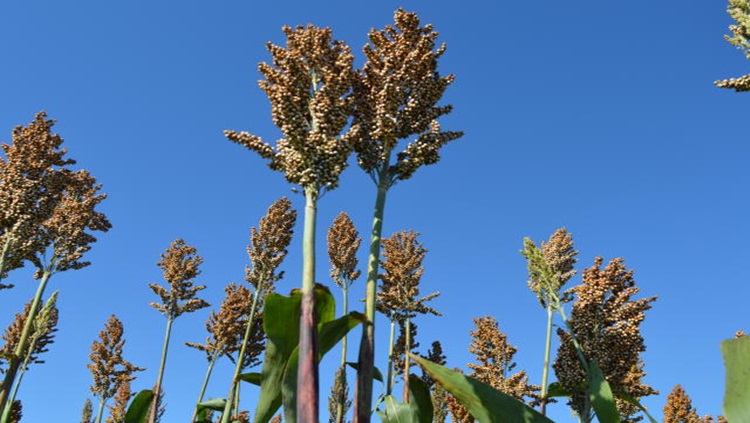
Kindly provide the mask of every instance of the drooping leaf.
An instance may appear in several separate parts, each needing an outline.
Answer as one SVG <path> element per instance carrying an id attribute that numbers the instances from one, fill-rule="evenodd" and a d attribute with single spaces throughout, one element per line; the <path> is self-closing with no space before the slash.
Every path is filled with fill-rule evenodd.
<path id="1" fill-rule="evenodd" d="M 742 337 L 726 340 L 721 343 L 721 348 L 725 366 L 726 379 L 725 392 L 723 407 L 724 415 L 730 423 L 741 422 L 746 422 L 750 421 L 750 336 L 743 336 Z"/>
<path id="2" fill-rule="evenodd" d="M 350 312 L 350 313 L 335 320 L 323 322 L 318 325 L 318 361 L 340 341 L 348 332 L 366 319 L 364 315 L 358 312 Z M 284 406 L 284 415 L 285 421 L 296 422 L 297 375 L 299 348 L 295 350 L 290 357 L 285 373 L 283 384 L 281 389 L 282 393 L 282 402 Z M 334 297 L 330 296 L 330 302 Z M 329 300 L 327 297 L 325 301 Z"/>
<path id="3" fill-rule="evenodd" d="M 373 373 L 373 378 L 378 381 L 382 383 L 383 382 L 383 378 L 382 373 L 379 369 L 378 367 L 373 367 L 374 372 Z M 355 370 L 359 369 L 358 368 L 358 362 L 346 362 L 347 365 L 351 368 Z"/>
<path id="4" fill-rule="evenodd" d="M 589 362 L 589 368 L 587 373 L 588 393 L 592 406 L 600 423 L 620 423 L 620 415 L 616 408 L 613 394 L 609 385 L 604 376 L 602 371 L 595 360 Z"/>
<path id="5" fill-rule="evenodd" d="M 196 404 L 196 409 L 199 413 L 204 410 L 208 410 L 223 411 L 226 405 L 226 399 L 222 398 L 216 398 L 218 399 L 213 399 Z"/>
<path id="6" fill-rule="evenodd" d="M 257 372 L 251 372 L 249 373 L 245 373 L 240 375 L 239 378 L 241 380 L 252 384 L 257 386 L 261 386 L 262 382 L 262 374 Z"/>
<path id="7" fill-rule="evenodd" d="M 413 354 L 410 356 L 439 384 L 451 394 L 481 423 L 553 423 L 551 420 L 515 398 L 494 389 L 490 386 L 458 372 L 437 364 Z"/>
<path id="8" fill-rule="evenodd" d="M 125 423 L 145 423 L 149 413 L 154 394 L 152 390 L 142 390 L 135 396 L 127 410 L 125 417 Z"/>
<path id="9" fill-rule="evenodd" d="M 635 406 L 641 410 L 647 417 L 651 423 L 659 423 L 638 400 L 623 392 L 616 392 L 615 396 Z"/>
<path id="10" fill-rule="evenodd" d="M 422 379 L 416 375 L 410 374 L 409 377 L 409 394 L 410 392 L 409 405 L 411 410 L 414 423 L 432 423 L 434 410 L 432 400 L 430 394 L 430 389 Z"/>

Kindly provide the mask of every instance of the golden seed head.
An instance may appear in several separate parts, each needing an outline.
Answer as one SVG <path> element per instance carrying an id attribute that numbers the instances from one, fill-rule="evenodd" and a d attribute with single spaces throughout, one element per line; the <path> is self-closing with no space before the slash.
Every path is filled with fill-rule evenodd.
<path id="1" fill-rule="evenodd" d="M 197 292 L 207 288 L 203 285 L 194 286 L 193 279 L 200 274 L 199 266 L 204 261 L 197 253 L 197 249 L 186 244 L 184 240 L 176 239 L 161 256 L 161 260 L 157 264 L 163 272 L 164 278 L 169 287 L 168 289 L 154 283 L 148 285 L 159 296 L 162 304 L 153 302 L 149 304 L 169 318 L 173 319 L 184 313 L 192 312 L 210 306 L 207 302 L 196 297 Z"/>
<path id="2" fill-rule="evenodd" d="M 334 220 L 333 225 L 329 228 L 327 237 L 328 245 L 328 254 L 332 266 L 330 274 L 336 284 L 341 287 L 348 287 L 360 276 L 361 272 L 356 269 L 358 262 L 356 255 L 362 240 L 353 223 L 347 213 L 341 212 Z"/>
<path id="3" fill-rule="evenodd" d="M 593 266 L 583 271 L 582 283 L 569 290 L 575 297 L 569 324 L 583 351 L 584 356 L 590 361 L 596 361 L 614 391 L 623 391 L 636 399 L 658 393 L 641 381 L 645 374 L 640 356 L 646 348 L 640 330 L 640 325 L 645 318 L 645 311 L 649 309 L 656 297 L 634 300 L 633 296 L 638 293 L 632 270 L 628 270 L 621 258 L 613 259 L 604 269 L 602 257 L 597 257 Z M 561 343 L 553 366 L 559 382 L 574 393 L 569 403 L 578 413 L 582 412 L 585 391 L 580 388 L 585 383 L 586 377 L 569 333 L 558 328 Z M 623 416 L 630 416 L 638 411 L 627 403 L 618 401 L 617 406 Z"/>
<path id="4" fill-rule="evenodd" d="M 283 272 L 276 272 L 287 254 L 287 250 L 293 235 L 293 229 L 297 216 L 296 211 L 291 208 L 291 203 L 285 196 L 271 204 L 266 214 L 260 221 L 258 228 L 251 228 L 250 244 L 247 249 L 250 265 L 246 267 L 246 275 L 245 280 L 255 288 L 263 298 L 274 289 L 275 283 L 283 277 Z"/>
<path id="5" fill-rule="evenodd" d="M 134 372 L 145 370 L 125 360 L 122 355 L 125 342 L 123 335 L 124 331 L 122 323 L 116 316 L 112 315 L 105 324 L 105 328 L 100 333 L 98 339 L 92 343 L 90 356 L 91 363 L 86 365 L 93 374 L 94 382 L 90 389 L 94 395 L 104 400 L 113 397 L 122 385 L 135 379 Z"/>
<path id="6" fill-rule="evenodd" d="M 451 112 L 452 106 L 436 106 L 445 90 L 455 79 L 455 75 L 441 76 L 437 71 L 438 58 L 445 52 L 445 44 L 436 47 L 437 34 L 430 25 L 420 26 L 418 15 L 399 9 L 394 12 L 394 26 L 388 25 L 382 30 L 371 30 L 368 36 L 370 43 L 363 48 L 367 60 L 362 71 L 358 73 L 354 86 L 355 119 L 353 127 L 356 131 L 355 149 L 359 165 L 374 178 L 387 177 L 388 183 L 408 179 L 420 166 L 437 163 L 440 159 L 439 151 L 442 146 L 462 136 L 462 132 L 442 131 L 436 119 Z M 390 165 L 390 157 L 399 140 L 408 139 L 416 136 L 397 157 L 389 175 L 379 175 L 383 164 Z"/>
<path id="7" fill-rule="evenodd" d="M 382 268 L 385 272 L 379 275 L 381 282 L 376 299 L 376 308 L 385 315 L 397 320 L 402 320 L 407 316 L 413 317 L 417 314 L 425 314 L 429 313 L 440 316 L 439 312 L 428 306 L 424 303 L 438 296 L 439 292 L 432 293 L 418 299 L 420 292 L 419 285 L 424 269 L 422 262 L 427 251 L 417 239 L 418 233 L 411 231 L 402 231 L 382 240 Z"/>

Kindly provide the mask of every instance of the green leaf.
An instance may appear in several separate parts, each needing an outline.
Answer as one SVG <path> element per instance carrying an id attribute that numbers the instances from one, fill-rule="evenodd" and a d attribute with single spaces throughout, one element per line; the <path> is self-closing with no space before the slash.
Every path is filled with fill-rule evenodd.
<path id="1" fill-rule="evenodd" d="M 218 399 L 213 399 L 196 404 L 196 409 L 199 413 L 204 410 L 209 410 L 207 409 L 218 411 L 223 411 L 226 405 L 226 399 L 222 398 L 216 398 Z"/>
<path id="2" fill-rule="evenodd" d="M 723 407 L 724 414 L 728 421 L 733 423 L 738 422 L 746 422 L 750 421 L 750 337 L 746 336 L 742 337 L 726 340 L 721 343 L 721 349 L 724 361 L 726 377 L 725 393 Z"/>
<path id="3" fill-rule="evenodd" d="M 350 312 L 350 313 L 335 320 L 325 322 L 318 325 L 318 361 L 340 341 L 350 330 L 366 320 L 365 316 L 358 312 Z M 298 355 L 299 351 L 297 347 L 292 354 L 287 365 L 281 390 L 282 394 L 282 402 L 284 406 L 285 421 L 296 422 L 297 371 L 298 367 Z M 324 304 L 328 301 L 334 301 L 332 295 L 330 299 L 326 298 L 320 298 Z"/>
<path id="4" fill-rule="evenodd" d="M 385 411 L 377 411 L 382 423 L 416 423 L 412 418 L 412 411 L 408 404 L 398 403 L 396 399 L 391 395 L 385 397 L 384 401 L 385 405 Z"/>
<path id="5" fill-rule="evenodd" d="M 382 373 L 377 367 L 373 367 L 374 372 L 373 373 L 373 378 L 378 381 L 382 383 L 383 382 L 383 378 Z M 346 362 L 347 365 L 353 369 L 356 370 L 358 369 L 358 362 Z"/>
<path id="6" fill-rule="evenodd" d="M 500 392 L 485 384 L 465 375 L 412 354 L 411 357 L 439 384 L 450 393 L 481 423 L 552 423 L 554 422 L 515 398 Z"/>
<path id="7" fill-rule="evenodd" d="M 641 410 L 647 417 L 651 423 L 659 423 L 647 410 L 639 401 L 627 394 L 623 392 L 616 392 L 615 396 L 635 406 Z"/>
<path id="8" fill-rule="evenodd" d="M 240 375 L 239 378 L 241 380 L 252 384 L 257 386 L 261 386 L 262 378 L 262 373 L 252 372 L 250 373 L 245 373 Z"/>
<path id="9" fill-rule="evenodd" d="M 261 389 L 256 407 L 254 423 L 268 423 L 282 404 L 281 393 L 281 387 L 285 368 L 292 353 L 296 348 L 299 341 L 299 330 L 301 293 L 293 291 L 289 297 L 274 293 L 269 294 L 265 301 L 263 324 L 267 339 L 262 370 Z"/>
<path id="10" fill-rule="evenodd" d="M 409 403 L 412 412 L 413 422 L 418 423 L 432 423 L 434 410 L 429 388 L 421 378 L 415 375 L 411 374 L 409 376 L 409 390 L 410 394 Z"/>
<path id="11" fill-rule="evenodd" d="M 565 388 L 558 382 L 554 382 L 550 384 L 549 383 L 547 393 L 547 397 L 570 397 L 572 393 Z"/>
<path id="12" fill-rule="evenodd" d="M 154 395 L 152 390 L 142 390 L 135 396 L 128 409 L 125 416 L 125 423 L 145 423 L 149 412 Z"/>
<path id="13" fill-rule="evenodd" d="M 602 423 L 620 423 L 620 416 L 617 410 L 611 389 L 595 359 L 589 364 L 589 368 L 587 373 L 588 391 L 589 397 L 599 422 Z"/>

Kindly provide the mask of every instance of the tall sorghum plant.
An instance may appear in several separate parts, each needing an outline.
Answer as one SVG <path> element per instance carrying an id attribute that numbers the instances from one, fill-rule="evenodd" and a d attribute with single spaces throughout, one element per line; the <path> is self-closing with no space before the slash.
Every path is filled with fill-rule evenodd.
<path id="1" fill-rule="evenodd" d="M 408 403 L 409 395 L 410 352 L 412 347 L 411 335 L 414 331 L 411 327 L 411 319 L 418 314 L 431 314 L 439 316 L 439 312 L 424 303 L 440 295 L 434 292 L 419 299 L 420 290 L 419 286 L 424 270 L 422 263 L 427 251 L 418 240 L 418 233 L 410 231 L 397 232 L 389 238 L 383 239 L 383 255 L 382 266 L 384 273 L 378 276 L 382 280 L 381 289 L 376 296 L 376 305 L 379 310 L 391 318 L 392 323 L 398 322 L 403 324 L 404 378 L 403 401 Z M 393 355 L 393 340 L 391 340 L 388 374 L 388 384 L 392 381 L 390 361 Z"/>
<path id="2" fill-rule="evenodd" d="M 355 423 L 366 423 L 370 421 L 373 382 L 376 296 L 382 228 L 387 191 L 398 181 L 410 178 L 419 167 L 439 162 L 439 148 L 463 135 L 459 132 L 442 131 L 437 119 L 451 111 L 451 106 L 436 106 L 445 90 L 454 80 L 454 75 L 442 76 L 437 72 L 438 60 L 445 50 L 444 44 L 436 48 L 437 34 L 430 25 L 421 26 L 417 14 L 398 9 L 394 15 L 395 24 L 382 30 L 371 30 L 368 36 L 370 43 L 363 48 L 367 61 L 357 76 L 355 87 L 355 114 L 354 127 L 357 131 L 355 148 L 359 166 L 372 178 L 377 190 L 373 215 L 367 270 L 366 295 L 366 317 L 359 354 L 359 363 L 354 416 Z M 401 152 L 396 150 L 400 140 L 409 140 Z"/>
<path id="3" fill-rule="evenodd" d="M 597 257 L 593 266 L 583 271 L 581 284 L 570 289 L 570 293 L 575 296 L 570 319 L 566 321 L 569 331 L 558 329 L 560 344 L 553 367 L 559 382 L 571 395 L 569 404 L 583 422 L 590 422 L 592 418 L 592 406 L 586 387 L 588 368 L 587 361 L 597 363 L 614 393 L 624 393 L 637 400 L 643 397 L 659 393 L 641 381 L 645 375 L 640 357 L 646 347 L 640 332 L 640 325 L 645 318 L 645 311 L 649 309 L 656 297 L 633 300 L 633 296 L 639 292 L 633 277 L 633 271 L 626 268 L 622 259 L 614 259 L 604 268 L 602 257 Z M 634 405 L 616 397 L 617 409 L 625 422 L 638 421 L 633 416 L 638 410 Z"/>
<path id="4" fill-rule="evenodd" d="M 328 253 L 331 264 L 330 274 L 336 285 L 342 289 L 343 307 L 343 315 L 348 314 L 348 296 L 349 288 L 356 279 L 361 275 L 361 271 L 357 270 L 358 260 L 356 256 L 361 243 L 359 234 L 347 213 L 341 212 L 334 220 L 333 225 L 329 228 L 327 237 Z M 346 374 L 347 342 L 346 334 L 342 340 L 342 353 L 340 366 L 336 373 L 336 377 L 329 406 L 332 416 L 331 423 L 344 423 L 345 416 L 351 403 L 348 397 L 349 389 Z"/>
<path id="5" fill-rule="evenodd" d="M 48 346 L 53 343 L 57 326 L 59 314 L 56 304 L 58 293 L 56 290 L 37 314 L 33 323 L 27 349 L 24 351 L 19 373 L 8 399 L 2 408 L 2 421 L 8 421 L 20 386 L 25 373 L 31 363 L 45 363 L 40 359 L 40 355 L 48 351 Z M 18 343 L 23 328 L 31 310 L 31 301 L 24 308 L 23 313 L 17 313 L 14 320 L 4 333 L 3 338 L 5 343 L 0 352 L 0 363 L 2 356 L 10 355 Z"/>
<path id="6" fill-rule="evenodd" d="M 83 259 L 83 255 L 91 249 L 90 245 L 97 240 L 90 231 L 107 231 L 111 226 L 105 215 L 96 211 L 96 207 L 107 196 L 98 192 L 101 186 L 96 183 L 96 179 L 85 170 L 73 171 L 67 168 L 52 170 L 42 197 L 38 199 L 40 209 L 34 208 L 28 211 L 40 210 L 35 219 L 38 223 L 30 234 L 33 246 L 30 250 L 34 254 L 26 257 L 36 268 L 35 277 L 39 282 L 30 310 L 15 351 L 8 358 L 9 364 L 0 391 L 0 405 L 5 403 L 15 380 L 23 358 L 23 352 L 27 349 L 33 324 L 49 280 L 55 273 L 83 268 L 91 264 Z M 56 150 L 60 143 L 45 141 L 51 138 L 52 121 L 44 121 L 44 115 L 38 115 L 36 122 L 29 126 L 35 128 L 39 125 L 43 125 L 42 129 L 34 129 L 34 134 L 28 142 L 38 149 Z M 62 162 L 67 165 L 74 163 L 69 160 Z M 6 155 L 11 156 L 10 150 L 6 150 Z M 25 131 L 19 128 L 20 134 Z"/>
<path id="7" fill-rule="evenodd" d="M 250 265 L 246 266 L 245 280 L 253 287 L 254 291 L 249 309 L 245 309 L 244 313 L 248 313 L 243 325 L 243 333 L 235 362 L 235 369 L 222 418 L 222 423 L 228 423 L 233 409 L 237 410 L 239 399 L 237 394 L 242 370 L 252 359 L 260 354 L 263 349 L 260 313 L 263 308 L 265 299 L 274 289 L 276 284 L 283 276 L 283 271 L 277 270 L 288 253 L 287 249 L 291 241 L 297 214 L 291 207 L 291 202 L 285 196 L 273 203 L 259 223 L 258 228 L 251 228 L 250 244 L 247 249 Z"/>
<path id="8" fill-rule="evenodd" d="M 317 202 L 323 192 L 337 187 L 340 174 L 346 166 L 346 160 L 352 149 L 352 130 L 342 135 L 351 114 L 350 92 L 354 73 L 352 67 L 353 58 L 348 47 L 342 42 L 333 40 L 331 29 L 310 26 L 283 29 L 288 41 L 285 48 L 268 43 L 267 47 L 273 58 L 273 64 L 263 63 L 258 68 L 267 79 L 260 81 L 260 86 L 266 93 L 271 103 L 273 120 L 283 134 L 275 148 L 250 133 L 226 131 L 226 137 L 249 148 L 270 161 L 271 168 L 285 173 L 287 181 L 302 186 L 305 197 L 305 217 L 303 237 L 303 271 L 297 406 L 300 422 L 318 422 L 318 378 L 316 328 L 313 290 L 315 282 L 315 242 Z"/>
<path id="9" fill-rule="evenodd" d="M 116 395 L 123 385 L 128 384 L 135 379 L 134 372 L 145 370 L 134 365 L 123 358 L 123 348 L 125 343 L 123 324 L 116 316 L 112 315 L 107 321 L 104 328 L 100 333 L 97 340 L 92 343 L 90 357 L 91 363 L 87 365 L 93 376 L 94 382 L 90 389 L 94 396 L 99 398 L 98 411 L 93 423 L 101 423 L 104 409 L 108 400 Z M 84 408 L 84 418 L 87 413 Z"/>
<path id="10" fill-rule="evenodd" d="M 199 267 L 203 260 L 197 253 L 196 248 L 188 245 L 181 239 L 176 239 L 162 255 L 157 265 L 162 270 L 164 279 L 169 286 L 166 288 L 154 283 L 148 284 L 152 291 L 160 297 L 161 303 L 153 302 L 149 304 L 166 317 L 167 321 L 159 368 L 153 392 L 155 396 L 152 402 L 149 423 L 154 423 L 159 405 L 160 393 L 162 389 L 162 383 L 166 362 L 172 326 L 175 319 L 184 313 L 192 312 L 210 306 L 207 302 L 195 296 L 198 292 L 205 289 L 205 285 L 194 285 L 194 280 L 200 273 Z"/>
<path id="11" fill-rule="evenodd" d="M 524 238 L 524 249 L 521 253 L 527 258 L 529 277 L 528 285 L 536 295 L 542 307 L 546 310 L 547 320 L 540 399 L 540 412 L 546 415 L 546 410 L 548 387 L 548 380 L 551 351 L 553 316 L 562 308 L 563 304 L 570 301 L 570 297 L 562 293 L 562 288 L 575 274 L 574 266 L 577 261 L 575 257 L 578 253 L 573 247 L 572 236 L 564 227 L 555 231 L 547 242 L 541 242 L 541 249 L 528 238 Z"/>

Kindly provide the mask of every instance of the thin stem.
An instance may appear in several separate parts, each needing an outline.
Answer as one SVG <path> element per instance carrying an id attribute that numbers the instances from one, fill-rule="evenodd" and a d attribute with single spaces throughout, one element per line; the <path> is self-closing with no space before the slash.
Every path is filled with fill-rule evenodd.
<path id="1" fill-rule="evenodd" d="M 346 382 L 346 368 L 347 346 L 347 335 L 344 335 L 342 342 L 342 349 L 340 381 L 339 382 L 343 388 Z M 343 314 L 344 316 L 348 314 L 348 280 L 343 280 L 342 290 L 343 302 Z M 343 401 L 338 401 L 336 408 L 336 423 L 344 423 L 344 403 L 348 399 L 343 397 Z"/>
<path id="2" fill-rule="evenodd" d="M 17 373 L 22 362 L 21 358 L 28 347 L 29 338 L 35 318 L 39 310 L 39 306 L 47 284 L 52 273 L 48 270 L 45 270 L 39 283 L 36 293 L 34 297 L 19 340 L 12 356 L 8 360 L 8 365 L 2 385 L 0 388 L 0 404 L 5 404 L 7 400 L 9 392 L 16 378 Z M 7 423 L 4 419 L 1 423 Z"/>
<path id="3" fill-rule="evenodd" d="M 160 400 L 160 395 L 163 377 L 165 368 L 172 325 L 173 321 L 173 317 L 168 317 L 161 357 L 159 369 L 156 382 L 154 389 L 154 398 L 152 402 L 150 414 L 148 422 L 151 423 L 155 423 Z"/>
<path id="4" fill-rule="evenodd" d="M 368 272 L 366 284 L 366 321 L 363 326 L 362 339 L 360 345 L 354 414 L 354 423 L 370 423 L 372 395 L 373 391 L 375 322 L 375 302 L 383 221 L 385 204 L 388 188 L 388 180 L 387 175 L 389 167 L 386 162 L 381 170 L 379 180 L 373 218 L 368 261 Z"/>
<path id="5" fill-rule="evenodd" d="M 393 367 L 393 354 L 394 350 L 395 330 L 396 322 L 392 319 L 390 323 L 389 350 L 388 348 L 388 362 L 386 384 L 386 395 L 391 395 L 393 387 L 394 382 Z"/>
<path id="6" fill-rule="evenodd" d="M 256 289 L 251 307 L 249 318 L 246 326 L 242 344 L 236 362 L 235 371 L 232 380 L 232 384 L 227 398 L 225 407 L 221 419 L 221 423 L 229 423 L 231 415 L 232 405 L 235 399 L 235 386 L 239 383 L 239 379 L 242 369 L 242 365 L 251 333 L 254 321 L 259 300 L 259 296 L 260 290 Z"/>
<path id="7" fill-rule="evenodd" d="M 212 356 L 209 362 L 207 371 L 196 403 L 196 407 L 193 412 L 193 414 L 190 421 L 193 422 L 197 415 L 197 404 L 201 403 L 205 394 L 210 377 L 215 364 L 219 357 L 214 357 Z"/>
<path id="8" fill-rule="evenodd" d="M 314 311 L 315 257 L 315 238 L 318 190 L 314 187 L 305 187 L 305 194 L 306 200 L 303 239 L 303 276 L 300 324 L 299 355 L 299 364 L 297 376 L 297 410 L 299 423 L 318 423 L 319 407 L 319 388 L 317 358 L 317 323 Z"/>
<path id="9" fill-rule="evenodd" d="M 553 312 L 551 306 L 548 304 L 546 308 L 547 314 L 547 324 L 544 359 L 544 364 L 542 376 L 541 399 L 540 411 L 542 415 L 546 415 L 546 411 L 548 387 L 549 361 L 550 361 L 551 345 L 552 332 Z"/>
<path id="10" fill-rule="evenodd" d="M 95 421 L 95 423 L 101 423 L 103 416 L 104 407 L 105 403 L 105 399 L 101 396 L 99 403 L 97 414 Z"/>
<path id="11" fill-rule="evenodd" d="M 12 238 L 11 234 L 6 234 L 6 240 L 3 246 L 2 252 L 0 254 L 0 282 L 3 278 L 3 274 L 5 270 L 5 261 L 7 257 L 10 248 L 12 244 L 11 240 Z"/>
<path id="12" fill-rule="evenodd" d="M 404 360 L 404 372 L 403 376 L 404 380 L 403 391 L 403 401 L 405 404 L 409 402 L 409 385 L 410 363 L 411 335 L 411 325 L 410 318 L 407 314 L 405 325 L 405 333 L 406 339 L 405 343 Z"/>

